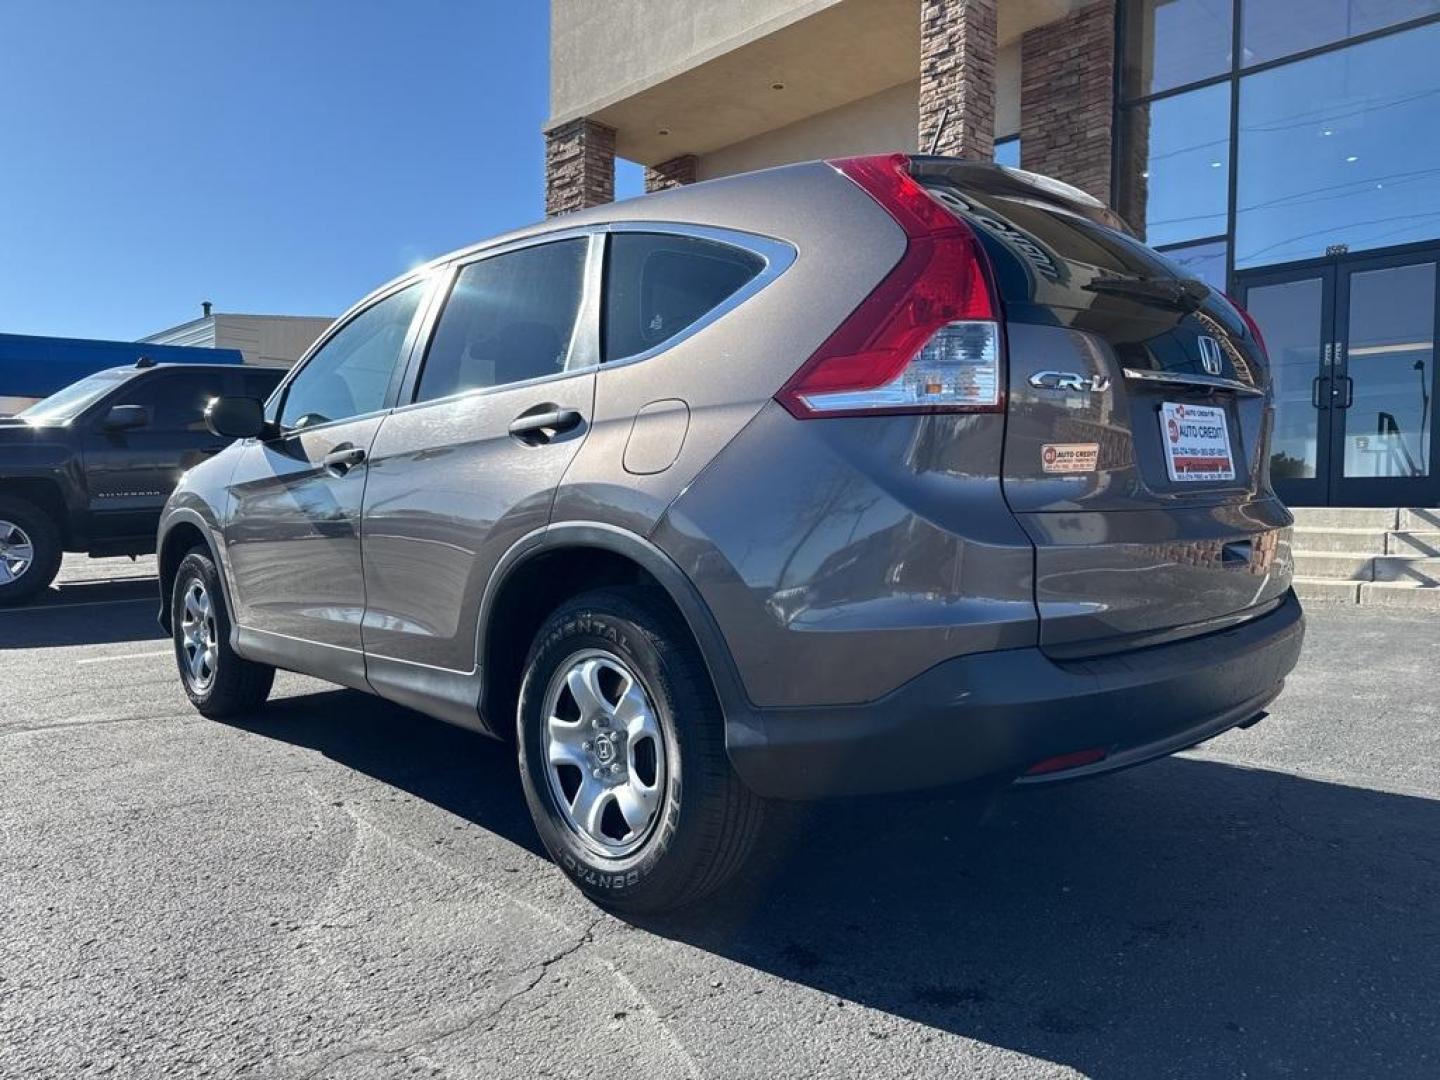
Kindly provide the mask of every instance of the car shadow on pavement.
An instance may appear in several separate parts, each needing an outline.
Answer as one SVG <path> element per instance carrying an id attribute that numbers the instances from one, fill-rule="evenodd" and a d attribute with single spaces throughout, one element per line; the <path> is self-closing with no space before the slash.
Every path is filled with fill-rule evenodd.
<path id="1" fill-rule="evenodd" d="M 638 925 L 851 1003 L 1109 1078 L 1300 1075 L 1435 1076 L 1440 1062 L 1440 802 L 1182 757 L 1096 782 L 1008 796 L 979 828 L 964 825 L 963 799 L 867 800 L 794 808 L 747 878 L 701 908 Z"/>
<path id="2" fill-rule="evenodd" d="M 65 584 L 50 587 L 28 605 L 0 608 L 0 650 L 99 644 L 162 639 L 166 636 L 157 621 L 158 595 L 155 578 L 127 578 Z"/>
<path id="3" fill-rule="evenodd" d="M 259 713 L 228 721 L 234 727 L 317 751 L 336 762 L 431 803 L 491 831 L 539 856 L 544 854 L 525 805 L 511 745 L 439 721 L 367 694 L 338 689 L 274 699 Z"/>
<path id="4" fill-rule="evenodd" d="M 888 1038 L 884 1014 L 1108 1078 L 1435 1075 L 1440 1034 L 1440 802 L 1192 758 L 1173 758 L 1107 779 L 1008 796 L 977 826 L 969 797 L 945 794 L 777 806 L 758 854 L 737 883 L 692 909 L 631 924 L 877 1013 L 872 1036 Z M 280 699 L 234 726 L 301 746 L 417 796 L 543 856 L 524 804 L 511 747 L 360 694 L 339 690 Z"/>

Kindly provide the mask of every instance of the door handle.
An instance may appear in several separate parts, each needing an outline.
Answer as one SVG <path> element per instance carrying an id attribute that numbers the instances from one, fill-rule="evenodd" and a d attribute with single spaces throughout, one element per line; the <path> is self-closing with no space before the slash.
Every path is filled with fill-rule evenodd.
<path id="1" fill-rule="evenodd" d="M 342 476 L 355 467 L 363 463 L 367 457 L 364 449 L 352 446 L 342 445 L 328 452 L 322 460 L 324 468 L 328 471 L 338 476 Z"/>
<path id="2" fill-rule="evenodd" d="M 1337 381 L 1343 381 L 1345 386 L 1344 398 L 1337 408 L 1348 409 L 1353 403 L 1353 379 L 1347 375 L 1337 377 Z M 1338 396 L 1340 393 L 1340 389 L 1332 390 L 1332 396 Z"/>
<path id="3" fill-rule="evenodd" d="M 1329 407 L 1329 402 L 1323 395 L 1321 384 L 1330 382 L 1329 376 L 1316 376 L 1312 381 L 1312 392 L 1311 397 L 1312 405 L 1316 410 L 1321 410 Z"/>
<path id="4" fill-rule="evenodd" d="M 557 435 L 573 430 L 583 422 L 583 416 L 578 410 L 551 404 L 544 404 L 523 412 L 512 421 L 508 429 L 510 434 L 529 445 L 537 445 L 551 441 Z"/>

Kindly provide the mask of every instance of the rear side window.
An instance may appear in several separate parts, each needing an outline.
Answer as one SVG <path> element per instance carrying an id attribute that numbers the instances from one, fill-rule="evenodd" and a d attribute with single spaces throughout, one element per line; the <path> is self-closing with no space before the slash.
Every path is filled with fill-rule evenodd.
<path id="1" fill-rule="evenodd" d="M 642 353 L 676 336 L 711 312 L 759 274 L 766 261 L 752 252 L 707 239 L 658 233 L 621 232 L 610 234 L 607 250 L 603 342 L 603 360 L 612 361 Z"/>
<path id="2" fill-rule="evenodd" d="M 564 371 L 571 347 L 582 296 L 587 239 L 576 238 L 537 245 L 486 258 L 463 267 L 445 304 L 420 376 L 416 401 L 429 401 L 469 390 L 523 381 Z"/>

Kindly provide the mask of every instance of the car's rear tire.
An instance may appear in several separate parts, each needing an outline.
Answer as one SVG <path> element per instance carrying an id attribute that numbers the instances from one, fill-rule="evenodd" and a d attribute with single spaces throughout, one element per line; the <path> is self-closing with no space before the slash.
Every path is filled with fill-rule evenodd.
<path id="1" fill-rule="evenodd" d="M 702 898 L 730 878 L 750 853 L 762 824 L 763 802 L 734 774 L 725 751 L 723 716 L 694 641 L 660 598 L 641 588 L 606 588 L 583 594 L 561 606 L 543 624 L 527 658 L 517 714 L 520 771 L 527 801 L 543 843 L 556 862 L 579 888 L 603 906 L 638 913 L 676 908 Z"/>
<path id="2" fill-rule="evenodd" d="M 59 528 L 48 513 L 29 501 L 9 496 L 0 496 L 0 607 L 27 602 L 50 585 L 58 572 L 63 554 L 63 544 Z"/>
<path id="3" fill-rule="evenodd" d="M 241 658 L 230 646 L 231 624 L 216 565 L 205 548 L 194 548 L 184 557 L 177 571 L 171 595 L 172 638 L 182 686 L 194 707 L 204 716 L 217 719 L 253 712 L 268 699 L 276 669 Z"/>

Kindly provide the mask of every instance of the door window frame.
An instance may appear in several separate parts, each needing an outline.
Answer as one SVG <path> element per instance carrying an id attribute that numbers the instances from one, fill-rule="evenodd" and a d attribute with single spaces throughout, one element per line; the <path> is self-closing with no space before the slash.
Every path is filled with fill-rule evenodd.
<path id="1" fill-rule="evenodd" d="M 385 414 L 395 407 L 402 382 L 412 362 L 419 331 L 428 310 L 434 302 L 436 285 L 441 276 L 433 267 L 389 283 L 363 298 L 340 316 L 306 351 L 275 388 L 266 404 L 266 419 L 277 426 L 276 440 L 322 430 Z M 381 408 L 300 428 L 279 428 L 279 418 L 283 412 L 292 383 L 336 336 L 358 318 L 380 303 L 409 288 L 419 285 L 424 291 L 409 326 Z"/>
<path id="2" fill-rule="evenodd" d="M 443 265 L 439 270 L 434 291 L 424 311 L 404 375 L 397 389 L 396 412 L 448 403 L 468 397 L 539 385 L 561 380 L 598 367 L 599 353 L 599 312 L 603 263 L 603 235 L 596 227 L 572 227 L 538 234 L 464 253 Z M 577 239 L 587 241 L 580 301 L 564 367 L 558 371 L 529 379 L 459 390 L 445 396 L 417 401 L 421 378 L 436 332 L 461 271 L 481 261 L 552 243 Z"/>
<path id="3" fill-rule="evenodd" d="M 767 236 L 723 228 L 660 220 L 610 222 L 556 229 L 465 250 L 438 266 L 432 294 L 426 303 L 393 411 L 399 412 L 445 404 L 465 398 L 539 386 L 580 375 L 641 362 L 668 351 L 698 333 L 769 286 L 794 263 L 798 253 L 792 244 Z M 476 262 L 544 244 L 575 238 L 589 239 L 582 296 L 570 350 L 564 370 L 530 379 L 462 390 L 440 398 L 416 401 L 421 373 L 446 303 L 461 269 Z M 690 325 L 644 352 L 602 363 L 602 315 L 607 284 L 604 276 L 610 235 L 637 232 L 702 239 L 740 249 L 761 258 L 765 264 L 752 279 Z"/>

